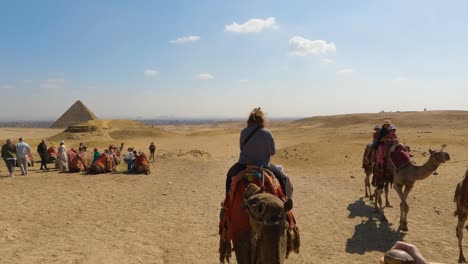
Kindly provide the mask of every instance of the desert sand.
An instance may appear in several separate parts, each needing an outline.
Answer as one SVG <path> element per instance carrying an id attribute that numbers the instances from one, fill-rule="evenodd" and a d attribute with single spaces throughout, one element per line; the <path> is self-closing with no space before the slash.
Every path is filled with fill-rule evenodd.
<path id="1" fill-rule="evenodd" d="M 30 175 L 13 178 L 0 177 L 0 242 L 0 263 L 218 263 L 218 214 L 224 195 L 225 173 L 237 159 L 239 152 L 239 132 L 244 126 L 243 122 L 220 123 L 201 125 L 147 127 L 131 121 L 92 121 L 99 130 L 92 132 L 60 134 L 63 130 L 51 129 L 0 128 L 0 140 L 24 136 L 33 149 L 35 157 L 39 159 L 35 150 L 41 138 L 48 138 L 48 146 L 64 139 L 68 148 L 85 142 L 89 150 L 97 146 L 101 151 L 110 144 L 130 146 L 146 151 L 152 140 L 157 145 L 157 161 L 151 164 L 151 175 L 126 175 L 124 163 L 116 173 L 97 175 L 59 173 L 55 170 L 45 172 L 39 171 L 39 163 L 30 169 Z M 461 180 L 467 168 L 468 112 L 450 111 L 417 112 L 366 114 L 309 118 L 290 122 L 272 122 L 269 126 L 276 140 L 277 150 L 273 163 L 282 165 L 294 184 L 294 211 L 301 233 L 302 242 L 301 253 L 291 255 L 286 263 L 378 263 L 378 259 L 398 240 L 414 243 L 431 262 L 455 263 L 458 257 L 453 198 L 455 185 Z M 370 143 L 373 126 L 387 118 L 391 119 L 396 126 L 400 140 L 412 147 L 415 161 L 421 165 L 429 148 L 438 149 L 443 143 L 453 159 L 438 170 L 439 174 L 417 183 L 409 198 L 409 233 L 398 232 L 399 202 L 393 189 L 390 193 L 390 202 L 396 207 L 384 209 L 389 223 L 381 222 L 368 198 L 364 198 L 364 171 L 360 168 L 365 144 Z M 0 176 L 8 175 L 3 161 L 0 165 Z"/>

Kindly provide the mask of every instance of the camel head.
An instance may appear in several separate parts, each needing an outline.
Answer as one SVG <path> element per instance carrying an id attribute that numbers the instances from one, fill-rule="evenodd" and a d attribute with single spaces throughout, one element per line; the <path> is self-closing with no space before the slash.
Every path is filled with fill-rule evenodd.
<path id="1" fill-rule="evenodd" d="M 451 160 L 449 153 L 446 152 L 442 150 L 436 151 L 432 151 L 434 150 L 429 149 L 429 153 L 431 154 L 431 158 L 434 162 L 435 164 L 439 165 Z"/>
<path id="2" fill-rule="evenodd" d="M 293 205 L 292 200 L 284 202 L 274 195 L 265 192 L 260 188 L 254 184 L 249 184 L 244 194 L 244 202 L 250 217 L 250 222 L 253 234 L 256 239 L 256 245 L 258 248 L 258 253 L 257 257 L 259 261 L 258 263 L 273 263 L 277 264 L 284 263 L 287 253 L 287 233 L 289 225 L 285 218 L 285 213 L 291 210 Z"/>

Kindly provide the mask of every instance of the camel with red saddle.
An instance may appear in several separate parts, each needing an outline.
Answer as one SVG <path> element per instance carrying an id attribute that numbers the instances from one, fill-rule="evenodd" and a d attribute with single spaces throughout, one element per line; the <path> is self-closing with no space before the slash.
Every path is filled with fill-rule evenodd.
<path id="1" fill-rule="evenodd" d="M 150 168 L 148 159 L 145 153 L 143 152 L 141 153 L 135 157 L 135 169 L 134 167 L 135 173 L 142 174 L 150 174 Z"/>
<path id="2" fill-rule="evenodd" d="M 291 251 L 299 253 L 300 241 L 299 233 L 292 211 L 292 201 L 285 196 L 278 181 L 270 171 L 254 166 L 248 166 L 247 169 L 232 178 L 230 193 L 226 196 L 221 213 L 219 226 L 220 242 L 219 250 L 221 263 L 230 262 L 232 248 L 235 252 L 237 263 L 242 264 L 278 263 L 283 264 L 285 260 Z M 230 246 L 233 241 L 233 248 Z"/>
<path id="3" fill-rule="evenodd" d="M 92 163 L 88 170 L 88 173 L 95 174 L 99 174 L 104 173 L 113 172 L 116 170 L 116 166 L 121 163 L 120 162 L 120 154 L 124 146 L 124 143 L 121 143 L 120 149 L 116 151 L 112 150 L 111 152 L 103 153 Z"/>
<path id="4" fill-rule="evenodd" d="M 67 152 L 68 158 L 68 167 L 70 172 L 82 172 L 88 170 L 90 166 L 90 161 L 86 154 L 87 153 L 83 151 L 79 151 L 74 148 L 72 148 Z"/>

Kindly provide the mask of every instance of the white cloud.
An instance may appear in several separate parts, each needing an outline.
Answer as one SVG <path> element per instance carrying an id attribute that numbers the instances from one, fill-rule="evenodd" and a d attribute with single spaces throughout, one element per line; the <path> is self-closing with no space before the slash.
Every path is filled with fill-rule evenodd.
<path id="1" fill-rule="evenodd" d="M 214 79 L 214 76 L 208 73 L 200 73 L 202 74 L 198 74 L 196 77 L 201 80 L 209 80 Z"/>
<path id="2" fill-rule="evenodd" d="M 179 39 L 171 40 L 170 43 L 175 44 L 193 43 L 198 41 L 200 40 L 200 36 L 190 35 L 191 36 L 186 36 L 178 38 Z"/>
<path id="3" fill-rule="evenodd" d="M 393 80 L 398 81 L 406 81 L 409 79 L 407 77 L 403 76 L 398 76 Z"/>
<path id="4" fill-rule="evenodd" d="M 159 74 L 160 73 L 156 70 L 152 69 L 148 69 L 144 71 L 144 74 L 147 76 L 155 76 Z"/>
<path id="5" fill-rule="evenodd" d="M 254 18 L 249 20 L 242 24 L 237 24 L 239 23 L 234 22 L 225 26 L 225 30 L 230 32 L 243 33 L 249 33 L 260 32 L 265 29 L 277 29 L 276 21 L 274 17 L 270 17 L 266 19 L 262 19 Z"/>
<path id="6" fill-rule="evenodd" d="M 5 90 L 9 90 L 17 88 L 13 85 L 7 84 L 5 85 L 0 86 L 0 89 Z"/>
<path id="7" fill-rule="evenodd" d="M 321 60 L 322 64 L 334 64 L 336 63 L 332 60 L 327 58 L 325 58 Z"/>
<path id="8" fill-rule="evenodd" d="M 65 80 L 61 78 L 51 78 L 44 81 L 40 84 L 40 88 L 47 89 L 58 89 L 63 88 L 64 84 L 65 84 Z"/>
<path id="9" fill-rule="evenodd" d="M 242 83 L 246 83 L 250 81 L 247 79 L 240 79 L 239 82 Z"/>
<path id="10" fill-rule="evenodd" d="M 352 74 L 356 71 L 353 69 L 344 69 L 337 71 L 336 74 L 339 75 L 345 75 Z"/>
<path id="11" fill-rule="evenodd" d="M 309 40 L 299 36 L 295 36 L 289 40 L 290 50 L 290 54 L 296 56 L 318 55 L 325 54 L 336 51 L 336 45 L 332 42 L 328 43 L 323 40 Z"/>

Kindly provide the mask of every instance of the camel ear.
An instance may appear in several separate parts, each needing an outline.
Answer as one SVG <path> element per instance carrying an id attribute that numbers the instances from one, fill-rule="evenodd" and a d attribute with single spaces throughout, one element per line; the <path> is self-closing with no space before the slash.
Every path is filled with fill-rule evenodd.
<path id="1" fill-rule="evenodd" d="M 292 210 L 293 206 L 293 202 L 292 199 L 288 199 L 284 204 L 284 210 L 282 211 L 287 212 L 291 210 Z"/>
<path id="2" fill-rule="evenodd" d="M 431 149 L 429 149 L 430 154 L 433 154 L 435 152 Z"/>

